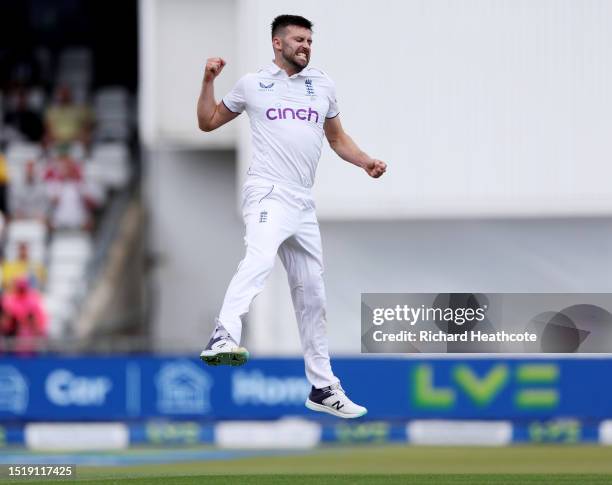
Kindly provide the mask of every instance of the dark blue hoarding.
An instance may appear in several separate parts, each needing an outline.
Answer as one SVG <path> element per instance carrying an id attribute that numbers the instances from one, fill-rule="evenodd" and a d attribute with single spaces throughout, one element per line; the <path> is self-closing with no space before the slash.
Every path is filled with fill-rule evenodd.
<path id="1" fill-rule="evenodd" d="M 271 419 L 286 416 L 313 416 L 303 405 L 310 389 L 301 359 L 254 359 L 242 368 L 206 367 L 197 358 L 143 357 L 75 357 L 1 358 L 0 363 L 0 421 L 55 420 L 124 420 L 157 418 L 178 420 Z M 609 382 L 612 371 L 612 359 L 428 359 L 334 358 L 334 368 L 349 396 L 369 408 L 368 419 L 405 420 L 421 418 L 464 419 L 548 419 L 557 417 L 599 420 L 612 417 L 612 387 Z"/>

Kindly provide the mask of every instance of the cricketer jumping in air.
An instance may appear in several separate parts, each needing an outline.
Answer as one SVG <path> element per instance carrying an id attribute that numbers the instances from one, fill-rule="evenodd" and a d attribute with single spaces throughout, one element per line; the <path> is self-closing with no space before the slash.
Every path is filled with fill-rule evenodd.
<path id="1" fill-rule="evenodd" d="M 246 253 L 227 289 L 211 340 L 200 356 L 209 365 L 242 365 L 248 360 L 249 352 L 240 346 L 242 326 L 241 317 L 246 314 L 252 301 L 262 290 L 278 254 L 287 272 L 304 355 L 306 375 L 313 387 L 305 405 L 312 410 L 325 412 L 344 418 L 357 418 L 367 413 L 366 408 L 354 403 L 347 397 L 331 367 L 326 329 L 326 302 L 324 285 L 321 239 L 311 190 L 325 135 L 332 149 L 343 159 L 365 170 L 370 177 L 377 178 L 386 172 L 386 164 L 365 154 L 344 131 L 341 124 L 334 83 L 324 72 L 309 66 L 312 40 L 312 23 L 301 16 L 282 15 L 275 18 L 272 24 L 273 63 L 254 73 L 243 76 L 219 104 L 214 98 L 214 81 L 227 63 L 219 57 L 207 59 L 201 93 L 196 107 L 200 130 L 210 132 L 232 120 L 245 110 L 249 114 L 252 137 L 253 157 L 243 189 L 242 208 L 246 231 Z"/>

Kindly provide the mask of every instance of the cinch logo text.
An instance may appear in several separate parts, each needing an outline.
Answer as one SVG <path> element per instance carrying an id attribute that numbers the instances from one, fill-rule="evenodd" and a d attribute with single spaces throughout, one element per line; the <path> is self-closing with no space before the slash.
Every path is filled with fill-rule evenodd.
<path id="1" fill-rule="evenodd" d="M 317 111 L 310 108 L 306 109 L 302 108 L 295 110 L 291 108 L 269 108 L 266 112 L 266 116 L 269 120 L 288 119 L 295 119 L 307 121 L 313 121 L 312 117 L 317 124 L 319 120 L 319 115 Z"/>

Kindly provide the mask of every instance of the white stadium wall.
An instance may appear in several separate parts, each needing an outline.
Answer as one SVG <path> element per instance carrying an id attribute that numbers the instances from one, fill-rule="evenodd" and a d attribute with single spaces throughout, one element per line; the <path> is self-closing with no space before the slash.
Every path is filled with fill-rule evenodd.
<path id="1" fill-rule="evenodd" d="M 204 65 L 207 57 L 214 55 L 230 59 L 235 58 L 238 46 L 236 41 L 235 2 L 231 0 L 140 0 L 140 49 L 139 124 L 141 140 L 149 147 L 160 144 L 182 147 L 231 148 L 235 146 L 237 128 L 235 124 L 230 124 L 204 137 L 197 125 L 196 104 L 200 89 Z M 216 86 L 217 93 L 224 93 L 232 87 L 233 81 L 240 73 L 236 64 L 229 62 Z"/>
<path id="2" fill-rule="evenodd" d="M 556 219 L 392 221 L 328 221 L 321 224 L 328 305 L 328 329 L 332 353 L 360 353 L 360 292 L 483 292 L 516 293 L 545 292 L 612 293 L 612 224 L 610 219 Z M 227 285 L 243 255 L 243 226 L 233 206 L 236 172 L 232 153 L 216 151 L 159 150 L 148 157 L 148 189 L 150 193 L 151 246 L 157 261 L 154 271 L 154 335 L 160 348 L 178 347 L 196 352 L 207 342 Z M 256 300 L 243 334 L 248 348 L 257 355 L 300 355 L 299 339 L 284 269 L 278 260 L 263 292 Z"/>

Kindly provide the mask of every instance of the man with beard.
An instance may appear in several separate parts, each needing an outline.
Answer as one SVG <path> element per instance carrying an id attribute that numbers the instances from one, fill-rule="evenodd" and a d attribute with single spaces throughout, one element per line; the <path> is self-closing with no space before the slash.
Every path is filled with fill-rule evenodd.
<path id="1" fill-rule="evenodd" d="M 243 110 L 248 112 L 252 132 L 253 158 L 243 190 L 243 215 L 246 227 L 246 253 L 228 287 L 215 329 L 201 359 L 209 365 L 242 365 L 248 360 L 249 352 L 240 346 L 242 324 L 241 317 L 247 313 L 251 302 L 262 289 L 278 254 L 287 272 L 304 355 L 306 375 L 313 388 L 305 404 L 309 409 L 325 412 L 344 418 L 356 418 L 364 415 L 368 410 L 350 401 L 331 369 L 327 341 L 321 241 L 311 190 L 321 151 L 323 133 L 331 147 L 341 158 L 365 170 L 370 177 L 378 178 L 386 171 L 386 163 L 370 157 L 360 149 L 344 131 L 340 122 L 334 83 L 324 72 L 309 66 L 312 40 L 312 23 L 301 16 L 282 15 L 275 18 L 272 24 L 273 63 L 255 73 L 244 75 L 219 104 L 214 99 L 214 81 L 226 64 L 222 58 L 208 58 L 197 109 L 199 127 L 207 133 L 236 118 Z"/>

